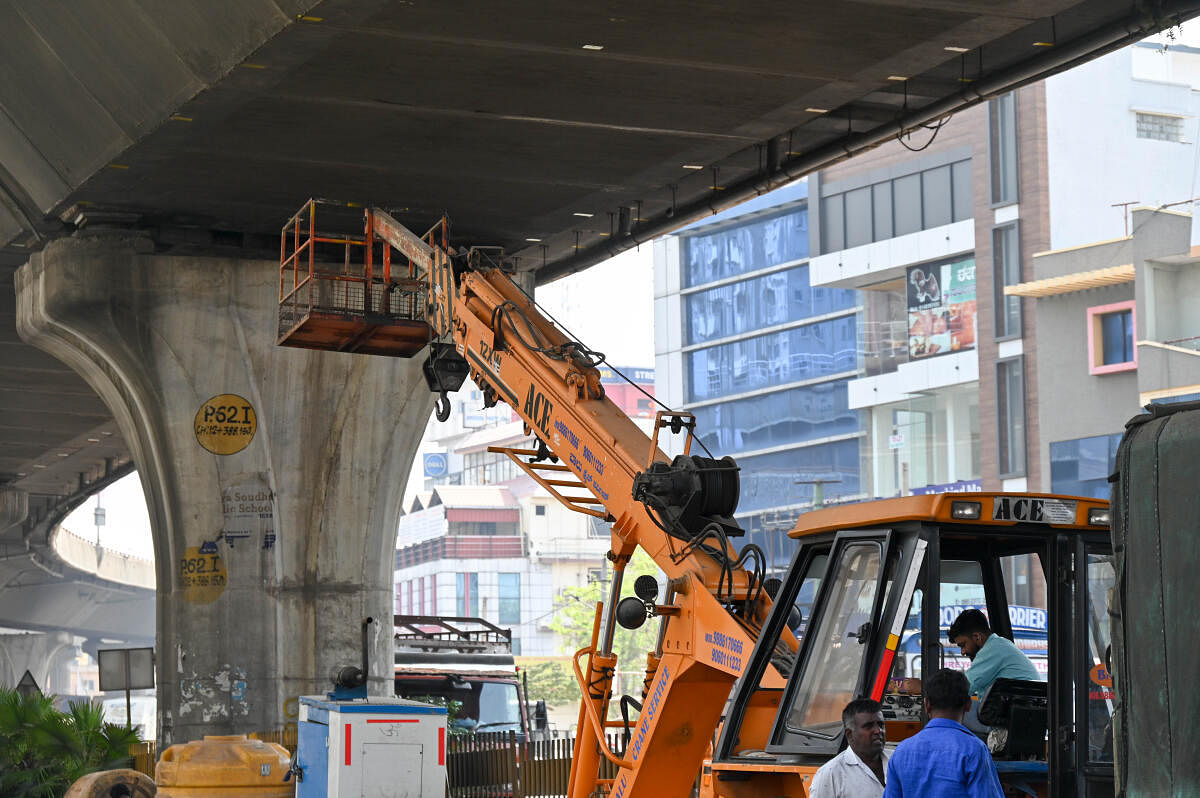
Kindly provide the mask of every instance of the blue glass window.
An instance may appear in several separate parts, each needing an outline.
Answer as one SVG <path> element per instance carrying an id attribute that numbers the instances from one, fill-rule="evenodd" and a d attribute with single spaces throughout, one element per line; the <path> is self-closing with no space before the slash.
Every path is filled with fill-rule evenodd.
<path id="1" fill-rule="evenodd" d="M 521 620 L 520 573 L 498 573 L 498 580 L 499 596 L 498 621 L 502 624 L 520 624 Z"/>
<path id="2" fill-rule="evenodd" d="M 1132 310 L 1126 309 L 1121 311 L 1100 315 L 1100 322 L 1102 341 L 1102 353 L 1103 365 L 1111 365 L 1130 362 L 1134 361 L 1133 327 Z"/>
<path id="3" fill-rule="evenodd" d="M 809 266 L 805 264 L 792 269 L 702 291 L 685 297 L 688 319 L 687 344 L 695 344 L 828 313 L 854 308 L 858 301 L 857 292 L 851 290 L 809 286 Z"/>
<path id="4" fill-rule="evenodd" d="M 478 573 L 456 573 L 456 589 L 457 597 L 456 608 L 458 616 L 479 616 L 479 598 Z"/>
<path id="5" fill-rule="evenodd" d="M 739 459 L 741 492 L 737 510 L 738 515 L 766 509 L 813 501 L 813 484 L 797 484 L 796 480 L 840 477 L 841 482 L 831 482 L 824 485 L 825 501 L 832 501 L 839 497 L 857 494 L 860 489 L 860 446 L 858 438 L 752 457 Z"/>
<path id="6" fill-rule="evenodd" d="M 1110 485 L 1107 477 L 1115 470 L 1116 454 L 1121 438 L 1119 434 L 1105 435 L 1050 443 L 1051 489 L 1053 493 L 1105 499 L 1110 498 Z"/>
<path id="7" fill-rule="evenodd" d="M 838 380 L 694 409 L 699 438 L 713 453 L 721 455 L 809 441 L 819 438 L 858 432 L 860 428 L 858 411 L 848 408 L 847 380 Z"/>
<path id="8" fill-rule="evenodd" d="M 711 232 L 684 236 L 681 243 L 683 248 L 683 270 L 682 279 L 685 288 L 808 257 L 808 208 L 798 208 L 784 213 Z"/>
<path id="9" fill-rule="evenodd" d="M 803 380 L 812 379 L 857 369 L 856 316 L 843 317 L 686 353 L 690 378 L 688 401 L 700 401 Z"/>

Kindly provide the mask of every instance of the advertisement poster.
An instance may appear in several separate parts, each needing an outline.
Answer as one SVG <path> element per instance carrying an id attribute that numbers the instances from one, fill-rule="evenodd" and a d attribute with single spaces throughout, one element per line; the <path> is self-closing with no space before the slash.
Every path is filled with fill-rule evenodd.
<path id="1" fill-rule="evenodd" d="M 909 332 L 909 358 L 912 360 L 974 348 L 976 337 L 976 291 L 974 258 L 952 263 L 912 267 L 907 270 L 907 301 Z"/>

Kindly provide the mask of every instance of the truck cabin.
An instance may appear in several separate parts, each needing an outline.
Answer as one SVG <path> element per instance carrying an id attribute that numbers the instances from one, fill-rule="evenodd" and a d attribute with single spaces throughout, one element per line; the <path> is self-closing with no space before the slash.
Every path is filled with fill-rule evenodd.
<path id="1" fill-rule="evenodd" d="M 789 534 L 800 542 L 759 641 L 730 700 L 712 764 L 712 786 L 716 796 L 801 795 L 817 768 L 845 748 L 841 712 L 850 699 L 865 697 L 882 702 L 889 748 L 920 731 L 926 721 L 921 678 L 944 666 L 965 671 L 972 663 L 946 635 L 950 624 L 967 608 L 983 611 L 993 633 L 1014 641 L 1036 667 L 1038 680 L 997 679 L 976 704 L 980 737 L 988 743 L 1003 783 L 1013 794 L 1113 796 L 1113 689 L 1106 662 L 1109 640 L 1108 594 L 1115 581 L 1106 502 L 1087 498 L 1027 494 L 963 493 L 896 498 L 805 513 Z"/>
<path id="2" fill-rule="evenodd" d="M 517 665 L 511 650 L 511 632 L 480 618 L 461 616 L 395 615 L 394 660 L 395 694 L 400 697 L 446 706 L 448 711 L 448 726 L 451 733 L 492 733 L 515 732 L 520 739 L 527 739 L 530 725 Z"/>
<path id="3" fill-rule="evenodd" d="M 446 706 L 448 711 L 448 726 L 451 733 L 482 733 L 515 732 L 523 739 L 527 730 L 520 687 L 515 675 L 487 675 L 475 673 L 462 673 L 402 672 L 396 670 L 395 691 L 398 697 Z"/>

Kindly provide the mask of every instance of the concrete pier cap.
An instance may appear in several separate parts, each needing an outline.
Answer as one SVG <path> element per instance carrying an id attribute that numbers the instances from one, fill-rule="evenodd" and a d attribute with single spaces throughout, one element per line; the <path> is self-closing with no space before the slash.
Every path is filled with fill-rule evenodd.
<path id="1" fill-rule="evenodd" d="M 407 474 L 433 403 L 416 359 L 406 360 L 276 347 L 278 264 L 267 261 L 156 255 L 148 238 L 129 232 L 86 232 L 50 243 L 16 273 L 17 325 L 22 339 L 52 354 L 79 372 L 107 403 L 131 447 L 149 507 L 156 557 L 159 742 L 164 745 L 209 735 L 275 730 L 296 722 L 297 696 L 325 691 L 334 668 L 360 662 L 360 622 L 370 615 L 377 620 L 371 648 L 369 693 L 391 695 L 393 663 L 391 626 L 394 541 Z"/>

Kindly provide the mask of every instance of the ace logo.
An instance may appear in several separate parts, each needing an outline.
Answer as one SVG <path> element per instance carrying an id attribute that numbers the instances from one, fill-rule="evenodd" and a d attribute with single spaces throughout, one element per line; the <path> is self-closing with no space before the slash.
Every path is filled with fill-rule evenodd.
<path id="1" fill-rule="evenodd" d="M 1068 524 L 1075 522 L 1076 502 L 1029 497 L 1007 496 L 997 496 L 994 501 L 993 510 L 993 520 L 1012 521 L 1047 524 Z"/>
<path id="2" fill-rule="evenodd" d="M 540 429 L 544 436 L 549 436 L 549 420 L 553 407 L 549 399 L 539 392 L 531 384 L 524 403 L 523 414 Z"/>

